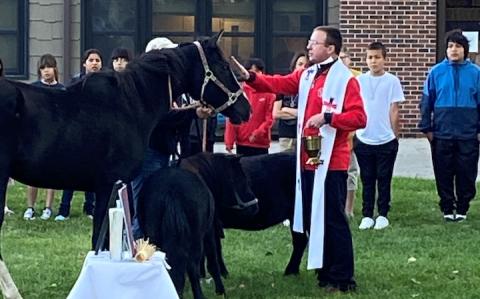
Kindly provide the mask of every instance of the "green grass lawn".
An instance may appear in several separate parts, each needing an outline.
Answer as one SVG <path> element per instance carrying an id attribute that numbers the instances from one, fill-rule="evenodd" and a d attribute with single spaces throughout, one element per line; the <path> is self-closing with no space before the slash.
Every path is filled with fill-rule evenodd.
<path id="1" fill-rule="evenodd" d="M 434 181 L 396 178 L 393 185 L 393 202 L 390 214 L 391 226 L 383 231 L 359 231 L 357 227 L 360 220 L 361 201 L 357 200 L 354 219 L 352 227 L 355 249 L 357 292 L 350 294 L 327 294 L 317 286 L 313 271 L 306 271 L 305 259 L 300 276 L 283 278 L 283 271 L 291 252 L 290 234 L 288 229 L 280 225 L 262 232 L 248 232 L 228 230 L 224 242 L 224 256 L 230 272 L 229 278 L 224 280 L 229 298 L 396 298 L 480 298 L 480 261 L 479 257 L 480 223 L 480 207 L 478 201 L 473 201 L 468 220 L 463 223 L 444 223 L 438 207 Z M 66 298 L 78 275 L 85 256 L 90 247 L 91 221 L 80 213 L 84 194 L 79 192 L 75 194 L 71 219 L 63 223 L 38 220 L 27 222 L 22 218 L 25 207 L 25 186 L 17 183 L 8 192 L 9 207 L 16 211 L 15 215 L 7 217 L 2 230 L 1 245 L 2 254 L 12 275 L 24 298 Z M 208 298 L 215 298 L 213 283 L 203 282 L 203 289 Z M 44 197 L 40 197 L 37 210 L 42 210 Z M 187 283 L 185 297 L 190 298 L 191 294 Z M 57 201 L 61 194 L 56 194 Z"/>

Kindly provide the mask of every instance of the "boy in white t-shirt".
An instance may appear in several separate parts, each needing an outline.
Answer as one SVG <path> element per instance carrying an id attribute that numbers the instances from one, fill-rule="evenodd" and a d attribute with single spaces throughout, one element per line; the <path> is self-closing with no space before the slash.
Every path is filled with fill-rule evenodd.
<path id="1" fill-rule="evenodd" d="M 357 77 L 360 84 L 362 97 L 367 117 L 367 126 L 363 129 L 356 130 L 356 142 L 354 149 L 360 168 L 360 175 L 363 186 L 363 206 L 362 210 L 363 218 L 359 226 L 361 230 L 372 228 L 377 229 L 384 229 L 390 224 L 387 215 L 390 209 L 391 193 L 391 181 L 395 162 L 398 150 L 399 114 L 399 102 L 404 101 L 404 95 L 400 81 L 396 76 L 385 71 L 386 53 L 386 47 L 380 42 L 372 42 L 367 49 L 366 61 L 370 71 Z M 377 205 L 378 209 L 378 217 L 373 220 L 376 192 L 378 186 L 378 193 Z"/>

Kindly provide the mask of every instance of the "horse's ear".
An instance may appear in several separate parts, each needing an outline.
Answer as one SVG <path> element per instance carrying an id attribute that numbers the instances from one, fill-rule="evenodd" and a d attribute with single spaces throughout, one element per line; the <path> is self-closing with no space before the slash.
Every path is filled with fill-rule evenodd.
<path id="1" fill-rule="evenodd" d="M 212 45 L 220 46 L 219 45 L 219 43 L 224 33 L 224 32 L 223 28 L 221 31 L 211 38 L 210 43 L 211 41 Z"/>

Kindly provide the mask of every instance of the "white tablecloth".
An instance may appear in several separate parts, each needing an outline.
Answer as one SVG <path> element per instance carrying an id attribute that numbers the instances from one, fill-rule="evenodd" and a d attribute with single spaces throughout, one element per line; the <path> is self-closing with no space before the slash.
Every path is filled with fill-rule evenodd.
<path id="1" fill-rule="evenodd" d="M 120 299 L 131 299 L 135 298 L 150 299 L 163 299 L 178 298 L 176 291 L 164 264 L 164 254 L 160 252 L 156 252 L 150 261 L 139 263 L 132 260 L 125 260 L 118 262 L 110 261 L 109 252 L 102 252 L 95 256 L 93 250 L 87 254 L 79 277 L 76 282 L 67 299 L 109 299 L 113 298 Z"/>

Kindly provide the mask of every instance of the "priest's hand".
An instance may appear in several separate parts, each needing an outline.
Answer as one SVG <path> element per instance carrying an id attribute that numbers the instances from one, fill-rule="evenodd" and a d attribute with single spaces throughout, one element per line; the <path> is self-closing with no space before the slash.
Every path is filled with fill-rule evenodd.
<path id="1" fill-rule="evenodd" d="M 305 126 L 308 128 L 319 128 L 325 124 L 325 122 L 324 113 L 320 113 L 312 116 L 308 119 Z"/>

